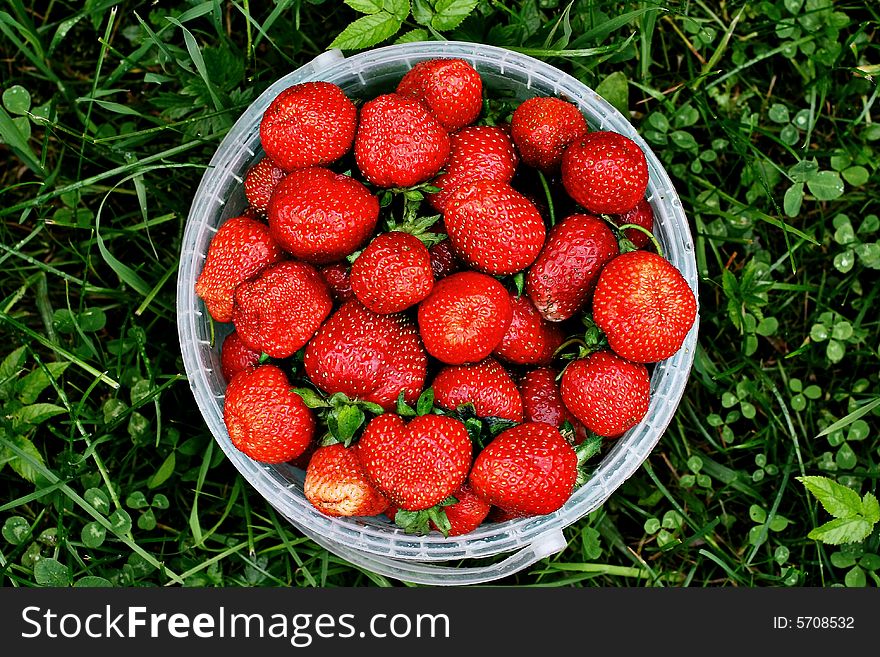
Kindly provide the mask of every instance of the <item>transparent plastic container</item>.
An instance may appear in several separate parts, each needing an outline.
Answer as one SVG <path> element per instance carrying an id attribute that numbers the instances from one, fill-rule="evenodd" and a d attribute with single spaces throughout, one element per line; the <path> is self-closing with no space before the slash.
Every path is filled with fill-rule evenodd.
<path id="1" fill-rule="evenodd" d="M 678 268 L 696 294 L 697 274 L 692 237 L 678 196 L 663 166 L 625 117 L 587 86 L 546 63 L 506 49 L 464 42 L 426 42 L 384 47 L 345 58 L 340 51 L 329 51 L 274 83 L 242 115 L 219 146 L 197 190 L 186 225 L 180 259 L 177 297 L 178 329 L 185 368 L 197 405 L 218 444 L 245 479 L 300 531 L 331 552 L 356 565 L 407 582 L 440 585 L 464 585 L 491 581 L 513 574 L 566 547 L 563 529 L 599 507 L 642 464 L 670 423 L 684 391 L 694 357 L 698 327 L 696 322 L 678 353 L 653 367 L 650 408 L 643 421 L 615 442 L 604 455 L 591 477 L 560 510 L 546 516 L 486 524 L 466 536 L 446 538 L 435 532 L 423 537 L 407 535 L 384 517 L 336 519 L 321 515 L 302 494 L 303 471 L 287 465 L 273 466 L 257 463 L 232 447 L 223 420 L 225 382 L 220 371 L 219 347 L 232 326 L 219 325 L 212 345 L 208 313 L 194 291 L 194 283 L 202 267 L 211 238 L 225 220 L 238 215 L 246 205 L 241 184 L 246 170 L 263 155 L 259 137 L 260 116 L 279 92 L 296 83 L 319 79 L 337 84 L 352 98 L 368 98 L 393 89 L 404 73 L 421 60 L 439 57 L 459 57 L 471 63 L 481 74 L 486 89 L 511 93 L 521 100 L 537 95 L 557 95 L 578 105 L 592 129 L 612 130 L 632 138 L 645 152 L 649 169 L 648 197 L 655 214 L 655 232 L 667 259 Z"/>

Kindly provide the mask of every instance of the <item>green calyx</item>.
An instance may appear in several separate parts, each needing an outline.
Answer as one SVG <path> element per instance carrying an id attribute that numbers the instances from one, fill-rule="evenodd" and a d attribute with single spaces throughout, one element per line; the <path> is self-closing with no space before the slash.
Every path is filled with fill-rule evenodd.
<path id="1" fill-rule="evenodd" d="M 336 393 L 328 397 L 311 388 L 294 388 L 293 391 L 300 396 L 308 407 L 312 409 L 319 409 L 318 414 L 319 420 L 326 424 L 327 432 L 318 442 L 323 446 L 340 443 L 347 447 L 351 445 L 367 421 L 367 414 L 378 415 L 384 413 L 383 407 L 376 403 L 360 400 L 353 400 L 343 393 Z"/>
<path id="2" fill-rule="evenodd" d="M 453 496 L 449 496 L 438 504 L 427 509 L 416 511 L 410 511 L 399 508 L 394 517 L 394 523 L 408 534 L 423 535 L 428 534 L 432 529 L 431 524 L 447 538 L 451 529 L 451 524 L 446 514 L 444 507 L 451 506 L 459 501 Z"/>

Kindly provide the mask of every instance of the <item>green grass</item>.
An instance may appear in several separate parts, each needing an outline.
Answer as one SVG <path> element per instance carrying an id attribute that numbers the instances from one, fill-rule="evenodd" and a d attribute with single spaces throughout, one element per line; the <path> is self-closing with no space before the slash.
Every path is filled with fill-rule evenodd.
<path id="1" fill-rule="evenodd" d="M 452 38 L 507 46 L 532 54 L 578 77 L 623 108 L 669 169 L 691 222 L 700 277 L 701 337 L 692 377 L 676 417 L 649 460 L 602 508 L 568 529 L 568 548 L 501 583 L 525 585 L 852 586 L 880 584 L 880 533 L 868 520 L 868 536 L 838 547 L 806 536 L 831 517 L 797 478 L 819 474 L 863 494 L 876 490 L 880 459 L 880 361 L 878 173 L 878 9 L 869 3 L 823 0 L 636 2 L 535 2 L 483 2 L 456 28 L 448 16 L 390 14 L 383 19 L 389 43 L 399 38 Z M 0 62 L 2 73 L 0 204 L 0 405 L 0 577 L 6 587 L 42 584 L 331 586 L 400 584 L 352 567 L 300 535 L 249 487 L 213 444 L 185 381 L 177 340 L 174 289 L 181 236 L 192 196 L 208 160 L 235 118 L 269 83 L 323 51 L 359 14 L 340 3 L 292 0 L 270 3 L 181 2 L 175 10 L 145 9 L 142 3 L 8 2 L 0 10 Z"/>

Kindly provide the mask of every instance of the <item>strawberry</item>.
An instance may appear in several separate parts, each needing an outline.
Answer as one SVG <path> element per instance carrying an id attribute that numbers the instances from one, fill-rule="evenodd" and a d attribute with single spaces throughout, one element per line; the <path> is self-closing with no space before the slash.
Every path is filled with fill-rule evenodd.
<path id="1" fill-rule="evenodd" d="M 469 126 L 451 137 L 450 157 L 444 171 L 430 183 L 441 189 L 438 193 L 426 195 L 429 202 L 437 211 L 444 212 L 450 195 L 462 184 L 481 180 L 492 180 L 503 183 L 510 183 L 514 176 L 519 159 L 512 140 L 504 129 L 493 126 Z"/>
<path id="2" fill-rule="evenodd" d="M 310 264 L 293 261 L 284 261 L 264 270 L 256 279 L 241 284 L 235 291 L 233 320 L 236 330 L 244 344 L 255 351 L 264 352 L 274 358 L 285 358 L 292 355 L 306 344 L 318 329 L 332 309 L 332 301 L 323 278 Z"/>
<path id="3" fill-rule="evenodd" d="M 233 303 L 233 292 L 240 283 L 256 275 L 266 267 L 282 259 L 283 252 L 270 235 L 269 229 L 258 220 L 245 217 L 236 217 L 228 220 L 221 226 L 209 244 L 206 260 L 195 285 L 195 291 L 204 301 L 208 311 L 215 322 L 226 323 L 232 321 Z"/>
<path id="4" fill-rule="evenodd" d="M 570 318 L 589 301 L 602 267 L 619 253 L 617 241 L 608 226 L 598 218 L 589 215 L 575 214 L 564 219 L 552 228 L 543 249 L 526 276 L 525 290 L 541 315 L 547 320 L 556 322 Z"/>
<path id="5" fill-rule="evenodd" d="M 374 231 L 380 210 L 378 199 L 359 181 L 324 168 L 313 168 L 295 171 L 282 180 L 276 188 L 268 208 L 269 225 L 272 235 L 283 248 L 299 259 L 320 264 L 341 260 L 361 246 Z"/>
<path id="6" fill-rule="evenodd" d="M 287 173 L 275 164 L 267 157 L 262 159 L 247 171 L 244 181 L 244 193 L 251 207 L 260 214 L 265 214 L 275 188 Z"/>
<path id="7" fill-rule="evenodd" d="M 614 218 L 614 223 L 618 226 L 629 224 L 637 225 L 642 227 L 649 231 L 653 231 L 654 223 L 654 215 L 652 207 L 646 199 L 642 198 L 633 209 Z M 629 228 L 624 231 L 625 237 L 638 249 L 644 248 L 649 243 L 650 239 L 648 235 L 641 231 L 634 228 Z"/>
<path id="8" fill-rule="evenodd" d="M 560 389 L 564 404 L 586 428 L 601 436 L 616 437 L 638 424 L 647 412 L 650 399 L 650 379 L 645 366 L 627 361 L 608 351 L 599 351 L 569 364 L 563 372 Z"/>
<path id="9" fill-rule="evenodd" d="M 409 319 L 400 314 L 380 315 L 367 310 L 355 298 L 341 306 L 326 322 L 306 347 L 304 362 L 306 373 L 312 382 L 327 393 L 344 392 L 349 398 L 377 403 L 387 410 L 393 409 L 399 394 L 403 391 L 406 402 L 415 403 L 421 393 L 426 375 L 427 359 L 414 325 Z"/>
<path id="10" fill-rule="evenodd" d="M 558 429 L 562 427 L 565 422 L 569 422 L 574 428 L 578 443 L 586 437 L 585 429 L 571 412 L 565 406 L 557 381 L 558 372 L 554 369 L 545 367 L 533 370 L 525 374 L 520 381 L 519 387 L 522 398 L 524 411 L 524 419 L 529 422 L 538 422 L 548 424 Z"/>
<path id="11" fill-rule="evenodd" d="M 482 108 L 482 81 L 479 74 L 470 64 L 460 59 L 434 59 L 417 63 L 412 69 L 403 76 L 395 91 L 400 95 L 422 101 L 448 132 L 455 132 L 472 123 L 478 116 Z"/>
<path id="12" fill-rule="evenodd" d="M 304 484 L 304 496 L 321 512 L 331 517 L 350 516 L 375 516 L 386 510 L 389 501 L 369 482 L 359 457 L 357 445 L 348 448 L 339 443 L 319 447 L 314 453 L 308 464 Z"/>
<path id="13" fill-rule="evenodd" d="M 224 419 L 232 444 L 252 459 L 265 463 L 280 463 L 294 459 L 302 454 L 308 447 L 314 434 L 315 422 L 311 411 L 297 394 L 292 392 L 290 383 L 282 370 L 274 365 L 264 364 L 257 368 L 238 373 L 227 386 L 224 405 Z"/>
<path id="14" fill-rule="evenodd" d="M 447 238 L 435 244 L 428 249 L 430 257 L 433 275 L 435 280 L 439 280 L 457 271 L 461 268 L 461 264 L 454 252 L 451 241 Z"/>
<path id="15" fill-rule="evenodd" d="M 432 291 L 434 280 L 429 251 L 419 238 L 406 232 L 393 231 L 377 235 L 356 259 L 351 270 L 351 284 L 354 295 L 371 311 L 382 314 L 399 312 L 421 301 Z"/>
<path id="16" fill-rule="evenodd" d="M 644 197 L 648 182 L 648 170 L 644 153 L 634 141 L 616 132 L 600 131 L 588 134 L 568 147 L 563 155 L 561 169 L 563 185 L 571 198 L 592 213 L 620 214 L 631 210 Z"/>
<path id="17" fill-rule="evenodd" d="M 481 361 L 491 353 L 501 340 L 511 322 L 512 310 L 508 293 L 499 281 L 489 276 L 475 272 L 460 272 L 449 276 L 436 283 L 432 292 L 420 305 L 418 311 L 419 331 L 428 353 L 445 363 L 454 365 Z"/>
<path id="18" fill-rule="evenodd" d="M 397 415 L 385 412 L 370 421 L 358 443 L 359 454 L 366 473 L 375 486 L 388 497 L 390 502 L 404 510 L 417 511 L 433 507 L 458 490 L 465 481 L 472 462 L 472 446 L 465 425 L 454 418 L 435 415 L 416 416 L 407 424 Z"/>
<path id="19" fill-rule="evenodd" d="M 447 536 L 456 536 L 469 533 L 477 528 L 488 516 L 491 506 L 474 493 L 465 482 L 453 495 L 457 502 L 443 508 L 450 526 L 447 532 Z"/>
<path id="20" fill-rule="evenodd" d="M 460 185 L 449 198 L 446 204 L 444 220 L 449 237 L 458 255 L 472 268 L 494 275 L 505 275 L 517 273 L 532 264 L 540 252 L 545 240 L 545 227 L 541 216 L 533 203 L 506 183 L 487 180 L 481 180 Z"/>
<path id="21" fill-rule="evenodd" d="M 295 85 L 281 92 L 266 109 L 260 124 L 260 135 L 263 148 L 269 158 L 278 166 L 288 172 L 296 169 L 330 164 L 345 155 L 352 146 L 357 126 L 357 109 L 354 104 L 337 85 L 321 81 L 314 81 Z"/>
<path id="22" fill-rule="evenodd" d="M 385 94 L 367 102 L 362 108 L 354 146 L 355 159 L 361 172 L 368 181 L 380 187 L 410 187 L 431 179 L 446 163 L 450 150 L 450 139 L 445 129 L 425 108 L 419 101 L 394 94 Z"/>
<path id="23" fill-rule="evenodd" d="M 523 419 L 523 403 L 519 391 L 507 371 L 494 359 L 489 358 L 477 364 L 461 366 L 447 366 L 440 370 L 433 382 L 434 398 L 437 405 L 453 411 L 463 404 L 472 403 L 477 417 L 497 417 L 519 422 Z"/>
<path id="24" fill-rule="evenodd" d="M 327 285 L 333 298 L 343 302 L 348 300 L 353 297 L 353 293 L 351 285 L 349 268 L 345 264 L 339 263 L 324 266 L 319 270 Z"/>
<path id="25" fill-rule="evenodd" d="M 561 346 L 564 339 L 563 331 L 559 326 L 544 319 L 531 301 L 526 295 L 518 296 L 512 292 L 510 296 L 513 311 L 512 320 L 503 338 L 493 353 L 500 358 L 510 363 L 546 365 L 550 363 L 557 348 Z"/>
<path id="26" fill-rule="evenodd" d="M 511 127 L 513 140 L 520 152 L 524 163 L 547 172 L 558 170 L 565 150 L 569 145 L 585 136 L 590 129 L 579 109 L 573 104 L 554 97 L 533 97 L 518 105 L 511 116 Z"/>
<path id="27" fill-rule="evenodd" d="M 398 519 L 397 512 L 401 509 L 392 505 L 387 508 L 384 513 L 397 524 L 408 530 L 412 527 L 417 530 L 409 533 L 427 533 L 428 528 L 418 531 L 426 519 L 429 528 L 442 532 L 446 536 L 458 536 L 473 532 L 487 517 L 492 507 L 472 492 L 465 482 L 452 496 L 455 500 L 447 505 L 444 501 L 439 507 L 434 507 L 438 512 L 440 524 L 433 519 L 431 514 L 424 511 L 406 513 L 410 518 Z M 425 514 L 424 518 L 419 516 Z"/>
<path id="28" fill-rule="evenodd" d="M 247 347 L 243 342 L 236 331 L 234 331 L 225 337 L 222 346 L 220 358 L 221 362 L 221 370 L 225 380 L 229 382 L 239 371 L 255 369 L 259 364 L 261 354 Z"/>
<path id="29" fill-rule="evenodd" d="M 635 362 L 648 363 L 661 361 L 676 353 L 696 320 L 697 304 L 694 293 L 680 272 L 660 255 L 645 251 L 633 251 L 617 256 L 603 269 L 598 281 L 593 302 L 593 316 L 597 326 L 606 334 L 610 348 L 622 357 Z"/>
<path id="30" fill-rule="evenodd" d="M 571 496 L 578 476 L 578 457 L 575 451 L 556 429 L 546 424 L 527 422 L 503 431 L 482 450 L 474 461 L 468 481 L 473 492 L 488 503 L 499 507 L 513 516 L 527 516 L 548 514 L 559 509 Z"/>

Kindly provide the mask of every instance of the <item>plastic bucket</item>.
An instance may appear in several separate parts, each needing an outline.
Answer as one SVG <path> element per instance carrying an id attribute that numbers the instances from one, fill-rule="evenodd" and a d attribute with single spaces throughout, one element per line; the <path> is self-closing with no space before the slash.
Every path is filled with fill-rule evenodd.
<path id="1" fill-rule="evenodd" d="M 340 51 L 329 51 L 274 83 L 247 109 L 220 144 L 196 192 L 183 237 L 177 292 L 178 329 L 185 368 L 197 405 L 217 442 L 244 478 L 299 530 L 330 551 L 358 566 L 407 582 L 442 585 L 463 585 L 490 581 L 515 573 L 567 546 L 562 530 L 601 505 L 643 463 L 671 421 L 684 390 L 693 361 L 698 327 L 696 322 L 678 353 L 653 367 L 650 408 L 644 420 L 615 442 L 588 480 L 559 511 L 545 516 L 483 525 L 469 535 L 446 538 L 435 532 L 423 537 L 407 535 L 384 518 L 333 519 L 319 513 L 302 495 L 303 471 L 287 465 L 271 466 L 254 462 L 232 446 L 223 421 L 224 383 L 219 364 L 220 338 L 232 328 L 218 325 L 216 340 L 212 346 L 209 316 L 193 289 L 211 239 L 224 220 L 236 216 L 246 205 L 241 184 L 246 170 L 263 155 L 259 137 L 259 124 L 262 113 L 278 93 L 291 85 L 310 80 L 323 80 L 337 84 L 351 97 L 367 98 L 394 88 L 400 77 L 418 61 L 438 57 L 459 57 L 471 63 L 480 72 L 486 89 L 514 94 L 521 100 L 537 95 L 557 95 L 577 104 L 593 129 L 613 130 L 634 139 L 646 154 L 650 177 L 647 195 L 655 214 L 655 232 L 668 260 L 680 270 L 696 294 L 697 274 L 692 238 L 681 203 L 663 166 L 626 118 L 593 91 L 574 78 L 541 61 L 501 48 L 462 42 L 426 42 L 384 47 L 345 58 Z M 461 565 L 460 560 L 478 560 L 478 565 Z"/>

